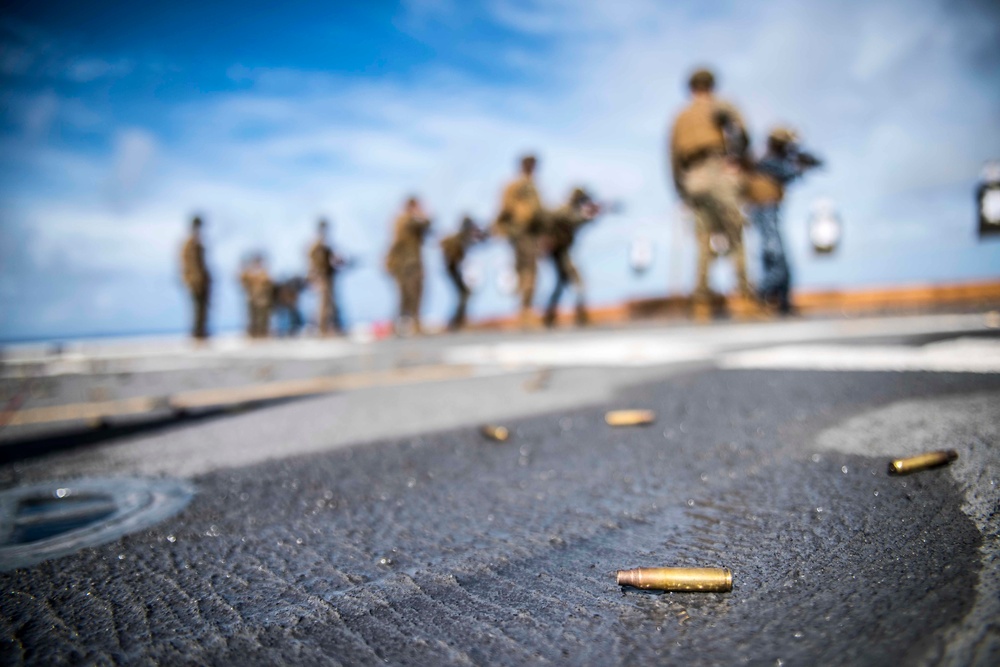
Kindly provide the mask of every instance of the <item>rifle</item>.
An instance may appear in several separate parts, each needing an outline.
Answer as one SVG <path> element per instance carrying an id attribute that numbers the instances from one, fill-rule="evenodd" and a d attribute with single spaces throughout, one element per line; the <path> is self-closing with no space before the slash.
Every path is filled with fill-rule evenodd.
<path id="1" fill-rule="evenodd" d="M 796 148 L 793 153 L 793 158 L 800 167 L 804 169 L 821 167 L 824 163 L 823 160 L 813 154 Z"/>
<path id="2" fill-rule="evenodd" d="M 745 129 L 737 124 L 728 110 L 720 108 L 715 111 L 714 120 L 718 127 L 722 130 L 725 148 L 725 153 L 728 158 L 744 167 L 748 166 L 750 162 L 749 153 L 750 141 Z"/>
<path id="3" fill-rule="evenodd" d="M 623 213 L 625 209 L 624 203 L 619 200 L 601 201 L 594 198 L 584 190 L 581 190 L 579 195 L 574 203 L 588 220 L 593 219 L 600 215 L 611 215 Z M 569 204 L 574 205 L 573 197 Z"/>
<path id="4" fill-rule="evenodd" d="M 335 274 L 345 270 L 347 270 L 355 268 L 362 263 L 356 256 L 350 256 L 346 257 L 335 253 L 333 253 L 331 257 L 331 266 Z"/>

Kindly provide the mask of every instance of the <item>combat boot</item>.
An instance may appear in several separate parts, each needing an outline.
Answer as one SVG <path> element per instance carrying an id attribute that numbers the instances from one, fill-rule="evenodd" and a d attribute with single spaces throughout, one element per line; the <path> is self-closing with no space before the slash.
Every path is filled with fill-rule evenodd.
<path id="1" fill-rule="evenodd" d="M 774 314 L 751 292 L 742 292 L 728 299 L 728 305 L 732 318 L 738 321 L 763 321 L 774 319 Z"/>
<path id="2" fill-rule="evenodd" d="M 713 316 L 712 307 L 710 303 L 702 301 L 692 303 L 692 318 L 694 322 L 703 324 L 711 322 Z"/>
<path id="3" fill-rule="evenodd" d="M 531 308 L 522 308 L 519 315 L 519 326 L 522 331 L 528 331 L 536 329 L 538 326 L 535 316 Z"/>
<path id="4" fill-rule="evenodd" d="M 711 292 L 702 292 L 696 291 L 691 298 L 691 315 L 694 322 L 702 324 L 710 322 L 713 318 L 713 306 Z"/>

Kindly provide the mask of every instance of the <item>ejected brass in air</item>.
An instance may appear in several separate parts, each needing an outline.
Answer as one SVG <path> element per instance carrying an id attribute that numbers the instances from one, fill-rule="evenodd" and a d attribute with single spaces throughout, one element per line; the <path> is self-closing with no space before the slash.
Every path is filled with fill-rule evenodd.
<path id="1" fill-rule="evenodd" d="M 494 425 L 485 425 L 480 429 L 483 436 L 490 439 L 501 442 L 506 441 L 509 437 L 509 431 L 506 427 Z"/>
<path id="2" fill-rule="evenodd" d="M 732 572 L 727 568 L 706 568 L 663 567 L 659 568 L 640 568 L 629 570 L 618 570 L 616 583 L 620 586 L 630 586 L 641 589 L 689 592 L 728 592 L 732 590 Z"/>
<path id="3" fill-rule="evenodd" d="M 651 410 L 616 410 L 607 412 L 605 416 L 606 423 L 611 426 L 623 426 L 646 425 L 655 422 L 655 413 Z"/>
<path id="4" fill-rule="evenodd" d="M 951 449 L 925 453 L 906 458 L 896 459 L 890 462 L 888 466 L 888 472 L 891 474 L 900 475 L 907 474 L 945 465 L 952 462 L 958 458 L 958 454 L 955 450 Z"/>

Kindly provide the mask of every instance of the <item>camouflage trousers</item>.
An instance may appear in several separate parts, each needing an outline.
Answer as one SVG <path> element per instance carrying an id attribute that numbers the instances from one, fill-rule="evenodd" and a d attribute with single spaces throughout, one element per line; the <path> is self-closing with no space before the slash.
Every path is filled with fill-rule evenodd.
<path id="1" fill-rule="evenodd" d="M 207 315 L 209 299 L 209 293 L 208 289 L 191 290 L 191 294 L 193 305 L 193 318 L 192 337 L 196 339 L 204 339 L 208 337 L 207 328 Z"/>
<path id="2" fill-rule="evenodd" d="M 741 209 L 740 174 L 722 158 L 718 157 L 704 160 L 685 174 L 683 180 L 687 203 L 694 214 L 698 253 L 697 271 L 694 301 L 706 301 L 710 296 L 708 273 L 714 256 L 711 241 L 713 235 L 721 235 L 728 243 L 728 253 L 734 262 L 739 292 L 742 296 L 753 297 L 753 291 L 747 278 L 745 253 L 743 242 L 743 228 L 746 221 Z"/>
<path id="3" fill-rule="evenodd" d="M 467 305 L 470 294 L 470 289 L 466 284 L 461 271 L 461 263 L 448 261 L 446 266 L 448 276 L 456 289 L 458 296 L 458 301 L 455 312 L 449 322 L 449 329 L 456 330 L 465 325 Z"/>
<path id="4" fill-rule="evenodd" d="M 518 278 L 517 289 L 522 310 L 526 310 L 532 307 L 537 277 L 537 267 L 539 250 L 538 237 L 532 234 L 523 233 L 511 237 L 511 243 L 514 251 L 515 261 L 515 270 Z"/>
<path id="5" fill-rule="evenodd" d="M 548 303 L 544 319 L 545 323 L 551 326 L 555 320 L 559 301 L 565 288 L 570 285 L 575 289 L 576 295 L 577 320 L 580 325 L 586 318 L 584 307 L 583 281 L 570 255 L 569 247 L 557 247 L 552 250 L 550 255 L 556 270 L 556 283 Z"/>
<path id="6" fill-rule="evenodd" d="M 335 297 L 333 278 L 315 278 L 314 285 L 317 295 L 318 302 L 317 323 L 321 334 L 327 334 L 332 328 L 336 331 L 341 331 L 341 325 Z"/>
<path id="7" fill-rule="evenodd" d="M 266 338 L 269 334 L 271 307 L 270 302 L 258 299 L 248 299 L 248 335 L 253 338 Z"/>
<path id="8" fill-rule="evenodd" d="M 394 275 L 399 292 L 399 312 L 400 318 L 409 318 L 419 325 L 422 298 L 424 274 L 422 264 L 402 264 Z"/>

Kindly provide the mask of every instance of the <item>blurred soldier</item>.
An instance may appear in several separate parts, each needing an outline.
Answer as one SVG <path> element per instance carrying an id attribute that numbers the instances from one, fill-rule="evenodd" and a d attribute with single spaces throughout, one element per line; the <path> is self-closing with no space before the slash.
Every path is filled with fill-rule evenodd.
<path id="1" fill-rule="evenodd" d="M 822 162 L 812 155 L 799 149 L 794 131 L 780 127 L 773 130 L 768 137 L 766 153 L 754 166 L 747 179 L 747 195 L 750 205 L 750 219 L 760 233 L 763 273 L 759 288 L 760 297 L 765 303 L 774 307 L 782 314 L 791 313 L 790 292 L 790 272 L 780 230 L 780 209 L 786 185 L 809 169 L 819 166 Z"/>
<path id="2" fill-rule="evenodd" d="M 261 254 L 254 254 L 240 275 L 240 281 L 245 291 L 248 308 L 248 336 L 252 338 L 264 338 L 268 336 L 270 316 L 274 293 L 274 286 L 265 266 L 264 259 Z"/>
<path id="3" fill-rule="evenodd" d="M 545 213 L 533 179 L 537 160 L 532 154 L 521 158 L 521 174 L 504 189 L 499 213 L 495 225 L 495 232 L 509 239 L 514 251 L 520 301 L 520 322 L 522 327 L 527 327 L 532 321 L 532 306 L 536 280 L 539 249 L 539 236 L 544 226 Z"/>
<path id="4" fill-rule="evenodd" d="M 309 251 L 309 277 L 317 294 L 318 304 L 317 321 L 321 335 L 328 335 L 331 325 L 336 333 L 344 333 L 334 287 L 334 280 L 337 270 L 345 264 L 344 260 L 335 253 L 327 242 L 328 223 L 322 219 L 318 222 L 317 237 Z"/>
<path id="5" fill-rule="evenodd" d="M 412 197 L 407 200 L 403 210 L 394 222 L 393 241 L 386 259 L 386 268 L 396 281 L 399 291 L 399 320 L 396 328 L 397 334 L 422 333 L 420 314 L 424 275 L 422 259 L 422 245 L 430 227 L 430 222 L 416 197 Z"/>
<path id="6" fill-rule="evenodd" d="M 577 233 L 582 226 L 591 221 L 599 214 L 600 208 L 583 188 L 575 188 L 566 204 L 547 215 L 545 235 L 547 255 L 552 261 L 557 273 L 556 284 L 547 306 L 543 321 L 546 327 L 554 326 L 560 297 L 567 284 L 571 286 L 576 296 L 576 324 L 581 327 L 588 322 L 583 281 L 571 258 L 570 251 Z"/>
<path id="7" fill-rule="evenodd" d="M 465 216 L 462 221 L 459 230 L 455 233 L 445 237 L 440 242 L 448 275 L 458 294 L 458 301 L 455 312 L 448 325 L 449 330 L 456 331 L 464 326 L 466 319 L 466 309 L 470 291 L 465 282 L 462 272 L 462 264 L 468 250 L 475 244 L 485 240 L 486 234 L 478 228 L 470 217 Z"/>
<path id="8" fill-rule="evenodd" d="M 274 310 L 278 318 L 279 335 L 296 336 L 302 327 L 304 320 L 298 305 L 300 295 L 307 287 L 308 281 L 301 277 L 294 277 L 276 282 L 274 286 Z"/>
<path id="9" fill-rule="evenodd" d="M 723 236 L 733 257 L 738 281 L 738 293 L 751 309 L 757 300 L 747 278 L 742 233 L 745 220 L 740 208 L 741 175 L 739 163 L 747 148 L 747 136 L 741 116 L 734 106 L 714 97 L 715 78 L 709 70 L 701 69 L 694 72 L 689 81 L 692 102 L 675 118 L 670 141 L 670 157 L 674 184 L 679 195 L 694 214 L 698 249 L 697 281 L 693 298 L 695 319 L 708 319 L 711 312 L 708 273 L 712 255 L 711 236 L 716 233 Z"/>
<path id="10" fill-rule="evenodd" d="M 192 336 L 196 339 L 201 340 L 208 338 L 207 327 L 207 314 L 210 292 L 211 278 L 205 262 L 204 249 L 201 238 L 202 219 L 196 216 L 191 220 L 191 232 L 184 244 L 181 255 L 183 280 L 190 293 L 194 308 Z"/>

